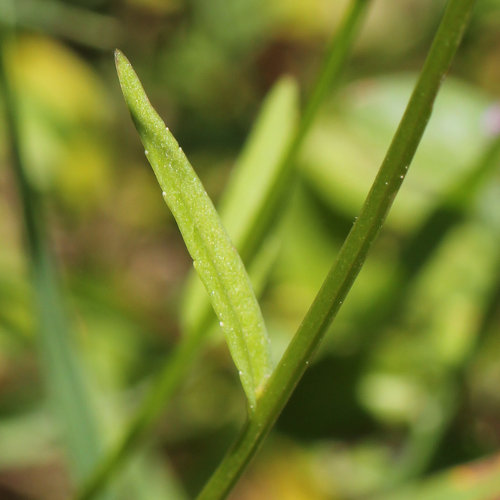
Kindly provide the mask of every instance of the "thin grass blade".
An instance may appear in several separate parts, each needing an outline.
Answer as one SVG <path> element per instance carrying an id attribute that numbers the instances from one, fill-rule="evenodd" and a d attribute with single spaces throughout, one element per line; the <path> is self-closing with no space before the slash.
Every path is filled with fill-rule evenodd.
<path id="1" fill-rule="evenodd" d="M 13 34 L 3 32 L 1 37 L 0 58 L 0 89 L 4 102 L 8 139 L 11 145 L 13 171 L 20 198 L 25 236 L 34 291 L 34 300 L 37 311 L 41 355 L 44 374 L 53 409 L 59 419 L 67 446 L 72 472 L 77 480 L 86 476 L 99 458 L 101 446 L 96 422 L 92 413 L 88 389 L 79 359 L 75 349 L 64 303 L 58 281 L 56 269 L 51 257 L 47 242 L 41 206 L 37 193 L 28 182 L 22 157 L 22 148 L 16 104 L 16 97 L 7 72 L 6 49 L 7 42 L 14 43 Z"/>

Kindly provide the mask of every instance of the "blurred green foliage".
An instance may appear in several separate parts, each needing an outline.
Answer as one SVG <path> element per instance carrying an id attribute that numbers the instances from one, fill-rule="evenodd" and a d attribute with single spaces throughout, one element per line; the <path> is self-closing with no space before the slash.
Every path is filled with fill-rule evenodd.
<path id="1" fill-rule="evenodd" d="M 221 197 L 232 167 L 267 90 L 283 74 L 295 75 L 305 93 L 313 80 L 325 46 L 348 2 L 281 0 L 188 0 L 50 1 L 51 8 L 40 9 L 41 0 L 16 0 L 17 18 L 8 18 L 8 2 L 0 0 L 1 28 L 16 26 L 17 44 L 2 46 L 17 99 L 23 158 L 32 187 L 40 194 L 48 225 L 47 236 L 61 272 L 64 292 L 102 435 L 108 445 L 131 417 L 156 371 L 181 336 L 179 305 L 190 264 L 182 240 L 164 204 L 122 102 L 114 71 L 111 49 L 119 45 L 135 63 L 153 102 L 179 140 L 214 201 Z M 473 22 L 438 100 L 424 139 L 386 226 L 335 324 L 336 336 L 327 339 L 279 421 L 274 434 L 233 494 L 233 498 L 323 499 L 371 496 L 440 470 L 499 451 L 500 307 L 500 103 L 500 1 L 478 0 Z M 282 244 L 261 299 L 277 360 L 304 315 L 362 203 L 406 103 L 444 5 L 443 0 L 375 0 L 340 89 L 323 108 L 300 152 L 295 178 L 276 235 Z M 0 498 L 63 499 L 72 487 L 61 429 L 48 406 L 37 342 L 37 322 L 23 241 L 20 205 L 11 170 L 3 112 L 0 132 Z M 125 472 L 130 488 L 120 498 L 181 498 L 194 494 L 213 469 L 243 419 L 244 402 L 228 351 L 217 332 L 155 430 L 144 452 Z M 491 489 L 466 499 L 498 495 L 500 487 L 490 478 Z M 487 469 L 492 478 L 500 474 L 497 462 Z M 445 489 L 442 498 L 459 498 Z M 431 491 L 415 498 L 434 498 Z"/>

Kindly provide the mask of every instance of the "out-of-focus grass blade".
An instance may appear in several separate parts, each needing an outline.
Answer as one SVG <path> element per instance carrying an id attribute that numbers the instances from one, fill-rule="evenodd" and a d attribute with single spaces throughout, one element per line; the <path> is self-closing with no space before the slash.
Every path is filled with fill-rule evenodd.
<path id="1" fill-rule="evenodd" d="M 298 87 L 293 79 L 286 77 L 277 82 L 266 98 L 251 133 L 235 166 L 229 183 L 225 190 L 218 209 L 221 220 L 241 256 L 242 244 L 248 239 L 249 233 L 256 223 L 256 219 L 266 201 L 269 190 L 285 165 L 283 158 L 290 145 L 297 127 L 299 115 L 299 104 Z M 205 329 L 210 320 L 207 296 L 195 274 L 190 277 L 185 294 L 182 315 L 183 331 L 188 334 L 200 328 Z M 245 264 L 248 266 L 252 260 L 246 255 Z M 249 273 L 255 288 L 252 273 L 252 267 L 249 267 Z"/>
<path id="2" fill-rule="evenodd" d="M 281 162 L 292 140 L 298 124 L 299 114 L 299 101 L 298 88 L 295 81 L 288 77 L 284 77 L 274 86 L 264 102 L 261 112 L 235 168 L 233 174 L 221 200 L 219 210 L 221 218 L 235 245 L 239 246 L 245 239 L 250 227 L 254 225 L 260 209 L 265 203 L 265 198 L 271 185 L 280 174 Z"/>
<path id="3" fill-rule="evenodd" d="M 27 180 L 22 160 L 21 143 L 18 133 L 18 127 L 14 93 L 10 85 L 4 60 L 7 35 L 3 33 L 0 54 L 0 71 L 1 89 L 4 99 L 8 138 L 12 146 L 12 162 L 15 178 L 19 191 L 34 288 L 36 306 L 38 311 L 41 352 L 43 360 L 43 367 L 53 405 L 59 415 L 75 476 L 80 479 L 86 476 L 94 465 L 100 454 L 100 446 L 95 422 L 91 414 L 90 403 L 81 370 L 71 339 L 71 335 L 55 271 L 46 242 L 40 204 L 36 193 Z"/>
<path id="4" fill-rule="evenodd" d="M 195 268 L 209 293 L 212 305 L 218 317 L 249 402 L 250 410 L 255 407 L 256 399 L 272 370 L 268 337 L 259 307 L 243 264 L 220 221 L 219 217 L 200 181 L 177 142 L 151 105 L 132 66 L 120 51 L 116 51 L 115 56 L 119 79 L 126 102 L 145 149 L 146 154 L 163 192 L 163 197 L 174 215 L 187 247 L 193 259 Z"/>
<path id="5" fill-rule="evenodd" d="M 78 360 L 71 342 L 71 333 L 63 308 L 62 301 L 49 258 L 45 250 L 40 249 L 40 253 L 33 261 L 33 270 L 35 293 L 40 321 L 40 335 L 46 375 L 54 406 L 59 414 L 65 430 L 65 438 L 74 463 L 77 478 L 82 478 L 89 472 L 100 456 L 100 448 L 95 422 L 91 414 L 90 403 Z"/>

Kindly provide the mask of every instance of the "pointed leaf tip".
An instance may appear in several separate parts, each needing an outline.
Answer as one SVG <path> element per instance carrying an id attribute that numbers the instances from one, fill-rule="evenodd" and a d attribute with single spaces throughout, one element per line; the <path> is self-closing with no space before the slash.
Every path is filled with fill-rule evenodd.
<path id="1" fill-rule="evenodd" d="M 116 48 L 114 52 L 114 56 L 115 64 L 116 67 L 118 72 L 120 71 L 120 65 L 124 63 L 126 63 L 130 64 L 128 60 L 121 50 L 117 48 Z"/>

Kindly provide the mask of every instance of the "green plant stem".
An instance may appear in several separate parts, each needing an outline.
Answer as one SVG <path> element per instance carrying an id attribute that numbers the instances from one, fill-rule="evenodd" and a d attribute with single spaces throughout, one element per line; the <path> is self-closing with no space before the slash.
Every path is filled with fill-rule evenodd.
<path id="1" fill-rule="evenodd" d="M 468 210 L 481 194 L 481 190 L 485 183 L 494 173 L 500 157 L 500 136 L 492 140 L 475 165 L 470 168 L 441 198 L 417 230 L 407 239 L 402 248 L 398 265 L 392 277 L 384 286 L 385 290 L 377 295 L 367 307 L 363 315 L 360 331 L 370 331 L 370 336 L 365 339 L 361 345 L 355 361 L 359 376 L 373 348 L 376 344 L 382 331 L 387 324 L 397 322 L 402 316 L 407 307 L 408 297 L 416 278 L 428 263 L 438 248 L 452 229 L 465 220 Z"/>
<path id="2" fill-rule="evenodd" d="M 394 324 L 401 317 L 408 306 L 408 299 L 416 278 L 434 255 L 436 250 L 455 227 L 465 221 L 468 212 L 481 194 L 481 189 L 496 171 L 500 157 L 500 136 L 493 139 L 477 161 L 443 196 L 419 228 L 408 239 L 403 246 L 399 265 L 394 274 L 385 287 L 385 291 L 377 296 L 364 312 L 360 330 L 371 333 L 364 340 L 356 357 L 352 362 L 356 369 L 356 378 L 360 377 L 373 349 L 388 323 Z M 449 373 L 445 378 L 433 404 L 429 407 L 411 429 L 404 451 L 392 468 L 390 477 L 385 478 L 383 489 L 391 488 L 421 474 L 425 471 L 441 443 L 444 434 L 457 411 L 457 371 L 465 369 L 466 357 L 463 364 Z M 434 414 L 436 410 L 438 404 L 441 417 L 438 424 L 431 426 L 427 424 L 426 411 Z"/>
<path id="3" fill-rule="evenodd" d="M 460 42 L 474 5 L 474 0 L 450 0 L 421 73 L 399 126 L 358 218 L 346 239 L 332 268 L 298 330 L 271 377 L 257 405 L 255 413 L 245 426 L 240 436 L 224 458 L 199 495 L 198 500 L 215 500 L 225 498 L 246 467 L 282 410 L 307 367 L 317 347 L 342 304 L 364 261 L 386 217 L 404 178 L 430 117 L 435 98 Z"/>
<path id="4" fill-rule="evenodd" d="M 23 163 L 15 94 L 10 82 L 4 59 L 6 41 L 12 42 L 15 36 L 3 30 L 1 34 L 0 59 L 0 92 L 3 98 L 8 142 L 11 146 L 11 160 L 15 183 L 18 189 L 27 248 L 30 262 L 36 306 L 38 311 L 40 350 L 48 389 L 55 410 L 65 431 L 64 436 L 66 440 L 74 474 L 77 479 L 84 477 L 92 469 L 101 451 L 96 425 L 90 410 L 88 397 L 81 371 L 70 340 L 66 314 L 58 282 L 57 275 L 46 241 L 42 209 L 38 194 L 29 183 Z"/>
<path id="5" fill-rule="evenodd" d="M 210 310 L 199 322 L 188 335 L 183 336 L 179 344 L 175 348 L 163 369 L 153 383 L 153 387 L 138 412 L 132 419 L 119 442 L 97 467 L 77 495 L 76 500 L 89 500 L 102 489 L 116 471 L 120 467 L 137 444 L 143 439 L 189 371 L 193 363 L 200 354 L 207 339 L 206 330 L 208 330 L 213 320 L 213 314 Z M 289 172 L 295 156 L 321 104 L 341 72 L 354 41 L 363 16 L 371 0 L 354 0 L 339 29 L 329 45 L 323 66 L 297 130 L 282 160 L 287 166 Z M 262 230 L 255 225 L 249 233 L 254 235 L 241 243 L 238 250 L 246 265 L 251 255 L 259 245 L 269 224 L 263 224 Z M 275 194 L 283 180 L 282 176 L 277 178 L 267 196 L 268 200 L 264 209 L 256 221 L 270 220 L 280 200 Z"/>
<path id="6" fill-rule="evenodd" d="M 408 306 L 408 299 L 416 278 L 435 254 L 436 250 L 455 227 L 464 222 L 471 207 L 481 195 L 483 187 L 496 171 L 500 157 L 500 135 L 492 140 L 473 166 L 447 190 L 422 223 L 404 244 L 396 271 L 385 285 L 385 291 L 377 295 L 364 311 L 360 331 L 369 332 L 352 362 L 356 379 L 360 378 L 373 349 L 387 325 L 397 323 Z M 403 451 L 391 469 L 390 477 L 385 477 L 382 489 L 388 490 L 425 472 L 436 451 L 440 445 L 444 434 L 457 411 L 457 371 L 466 369 L 466 357 L 463 364 L 449 373 L 441 383 L 437 396 L 412 427 Z M 435 414 L 437 404 L 441 417 L 438 423 L 432 426 L 428 425 L 427 413 Z M 479 333 L 477 339 L 481 338 L 483 333 Z M 478 332 L 484 331 L 482 326 Z M 476 348 L 471 346 L 472 352 Z"/>

